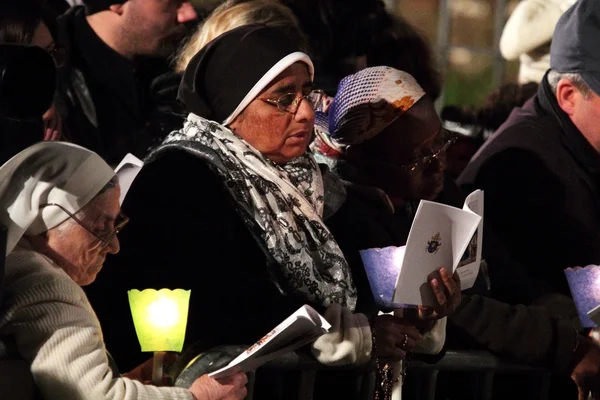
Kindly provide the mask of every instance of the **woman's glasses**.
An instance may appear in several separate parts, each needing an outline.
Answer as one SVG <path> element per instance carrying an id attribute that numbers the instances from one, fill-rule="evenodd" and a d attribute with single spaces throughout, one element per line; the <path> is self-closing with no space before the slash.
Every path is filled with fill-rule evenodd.
<path id="1" fill-rule="evenodd" d="M 442 128 L 439 137 L 431 148 L 427 149 L 414 157 L 414 161 L 400 166 L 403 169 L 412 172 L 429 164 L 435 159 L 439 159 L 440 155 L 444 154 L 451 145 L 456 142 L 457 136 L 449 131 Z"/>
<path id="2" fill-rule="evenodd" d="M 72 213 L 67 210 L 59 204 L 55 203 L 47 203 L 40 205 L 40 209 L 49 206 L 55 206 L 60 208 L 64 212 L 78 224 L 95 238 L 103 248 L 107 247 L 113 240 L 116 236 L 125 226 L 129 222 L 129 218 L 120 212 L 115 221 L 113 230 L 109 232 L 96 232 L 88 227 L 77 217 Z"/>
<path id="3" fill-rule="evenodd" d="M 281 111 L 296 114 L 303 99 L 304 100 L 308 101 L 313 110 L 319 109 L 325 93 L 321 90 L 314 90 L 306 95 L 300 95 L 296 93 L 288 93 L 283 95 L 276 99 L 260 99 L 270 104 L 275 106 Z"/>

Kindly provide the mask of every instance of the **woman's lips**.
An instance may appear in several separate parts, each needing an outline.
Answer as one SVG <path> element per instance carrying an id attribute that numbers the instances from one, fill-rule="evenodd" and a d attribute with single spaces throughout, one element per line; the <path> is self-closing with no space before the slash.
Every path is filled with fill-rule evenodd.
<path id="1" fill-rule="evenodd" d="M 310 138 L 310 135 L 308 131 L 301 131 L 303 132 L 298 132 L 290 135 L 288 136 L 287 141 L 298 142 L 303 142 Z"/>

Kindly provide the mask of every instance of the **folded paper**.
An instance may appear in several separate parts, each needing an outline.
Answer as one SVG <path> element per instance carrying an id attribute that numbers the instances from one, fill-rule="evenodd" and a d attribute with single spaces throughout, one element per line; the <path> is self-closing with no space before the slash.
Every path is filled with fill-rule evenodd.
<path id="1" fill-rule="evenodd" d="M 240 372 L 248 372 L 256 369 L 264 364 L 314 341 L 329 330 L 331 326 L 328 321 L 309 305 L 304 305 L 258 341 L 243 352 L 225 367 L 211 373 L 208 375 L 216 379 L 222 379 Z"/>
<path id="2" fill-rule="evenodd" d="M 481 216 L 477 213 L 483 213 L 483 192 L 477 191 L 470 195 L 463 209 L 428 201 L 421 201 L 418 208 L 409 234 L 406 246 L 364 250 L 360 252 L 375 300 L 380 307 L 388 309 L 411 305 L 422 305 L 433 306 L 435 302 L 428 281 L 430 276 L 444 266 L 450 274 L 455 273 L 462 260 L 462 267 L 469 266 L 469 288 L 473 284 L 477 275 L 481 258 L 481 236 L 475 232 L 481 232 Z M 472 245 L 472 255 L 465 258 L 466 249 Z M 477 211 L 472 210 L 469 206 L 477 203 Z"/>
<path id="3" fill-rule="evenodd" d="M 476 231 L 468 245 L 460 261 L 456 270 L 460 278 L 462 291 L 473 287 L 478 276 L 482 259 L 483 237 L 483 222 L 484 202 L 483 191 L 477 189 L 467 197 L 464 204 L 463 210 L 469 210 L 482 217 Z"/>

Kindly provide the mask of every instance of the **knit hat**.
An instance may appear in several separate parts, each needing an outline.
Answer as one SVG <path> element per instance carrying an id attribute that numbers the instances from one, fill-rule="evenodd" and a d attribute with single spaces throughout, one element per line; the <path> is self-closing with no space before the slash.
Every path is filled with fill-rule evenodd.
<path id="1" fill-rule="evenodd" d="M 410 74 L 385 66 L 379 66 L 364 69 L 343 79 L 339 84 L 337 94 L 326 116 L 322 113 L 316 112 L 315 132 L 320 139 L 320 144 L 324 143 L 334 150 L 343 153 L 346 146 L 359 144 L 376 136 L 394 121 L 408 110 L 426 94 Z"/>
<path id="2" fill-rule="evenodd" d="M 329 131 L 333 140 L 341 144 L 352 145 L 361 143 L 374 137 L 380 133 L 389 125 L 414 105 L 425 93 L 412 76 L 408 73 L 384 66 L 378 66 L 365 69 L 345 78 L 340 82 L 336 97 L 328 113 Z"/>
<path id="3" fill-rule="evenodd" d="M 600 56 L 598 49 L 597 41 L 600 36 L 600 2 L 596 0 L 579 0 L 561 16 L 555 28 L 550 53 L 550 65 L 553 70 L 562 73 L 579 73 L 585 82 L 596 94 L 600 94 Z"/>

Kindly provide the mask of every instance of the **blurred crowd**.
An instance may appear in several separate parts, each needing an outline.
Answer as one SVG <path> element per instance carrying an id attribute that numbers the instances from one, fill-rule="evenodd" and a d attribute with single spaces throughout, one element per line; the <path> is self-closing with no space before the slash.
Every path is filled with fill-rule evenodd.
<path id="1" fill-rule="evenodd" d="M 374 361 L 377 371 L 376 400 L 399 400 L 411 358 L 435 363 L 447 349 L 486 350 L 505 360 L 545 368 L 552 374 L 551 399 L 600 399 L 600 347 L 595 330 L 581 322 L 563 270 L 600 264 L 600 61 L 595 40 L 600 36 L 600 4 L 594 0 L 521 0 L 507 22 L 499 46 L 505 59 L 520 59 L 519 79 L 493 90 L 482 105 L 435 107 L 445 83 L 430 42 L 398 12 L 390 13 L 381 0 L 228 0 L 214 4 L 176 0 L 22 0 L 0 2 L 0 222 L 7 231 L 5 270 L 0 283 L 0 375 L 0 395 L 12 399 L 244 399 L 248 377 L 241 372 L 223 380 L 200 375 L 189 389 L 150 381 L 152 363 L 139 350 L 126 294 L 130 288 L 184 288 L 192 290 L 184 352 L 254 342 L 305 303 L 311 305 L 332 323 L 332 330 L 301 350 L 326 366 L 357 365 Z M 482 188 L 485 197 L 483 258 L 475 286 L 462 292 L 460 278 L 443 267 L 427 281 L 436 306 L 381 309 L 373 296 L 359 251 L 366 249 L 405 245 L 421 199 L 462 208 L 467 194 Z M 334 369 L 315 381 L 315 399 L 354 399 L 357 375 Z M 288 399 L 290 389 L 283 371 L 259 370 L 253 388 L 256 399 Z M 531 399 L 518 378 L 507 377 L 493 388 L 493 398 Z M 132 184 L 119 181 L 114 169 L 128 153 L 144 161 Z M 437 399 L 468 399 L 469 388 L 440 378 Z"/>

